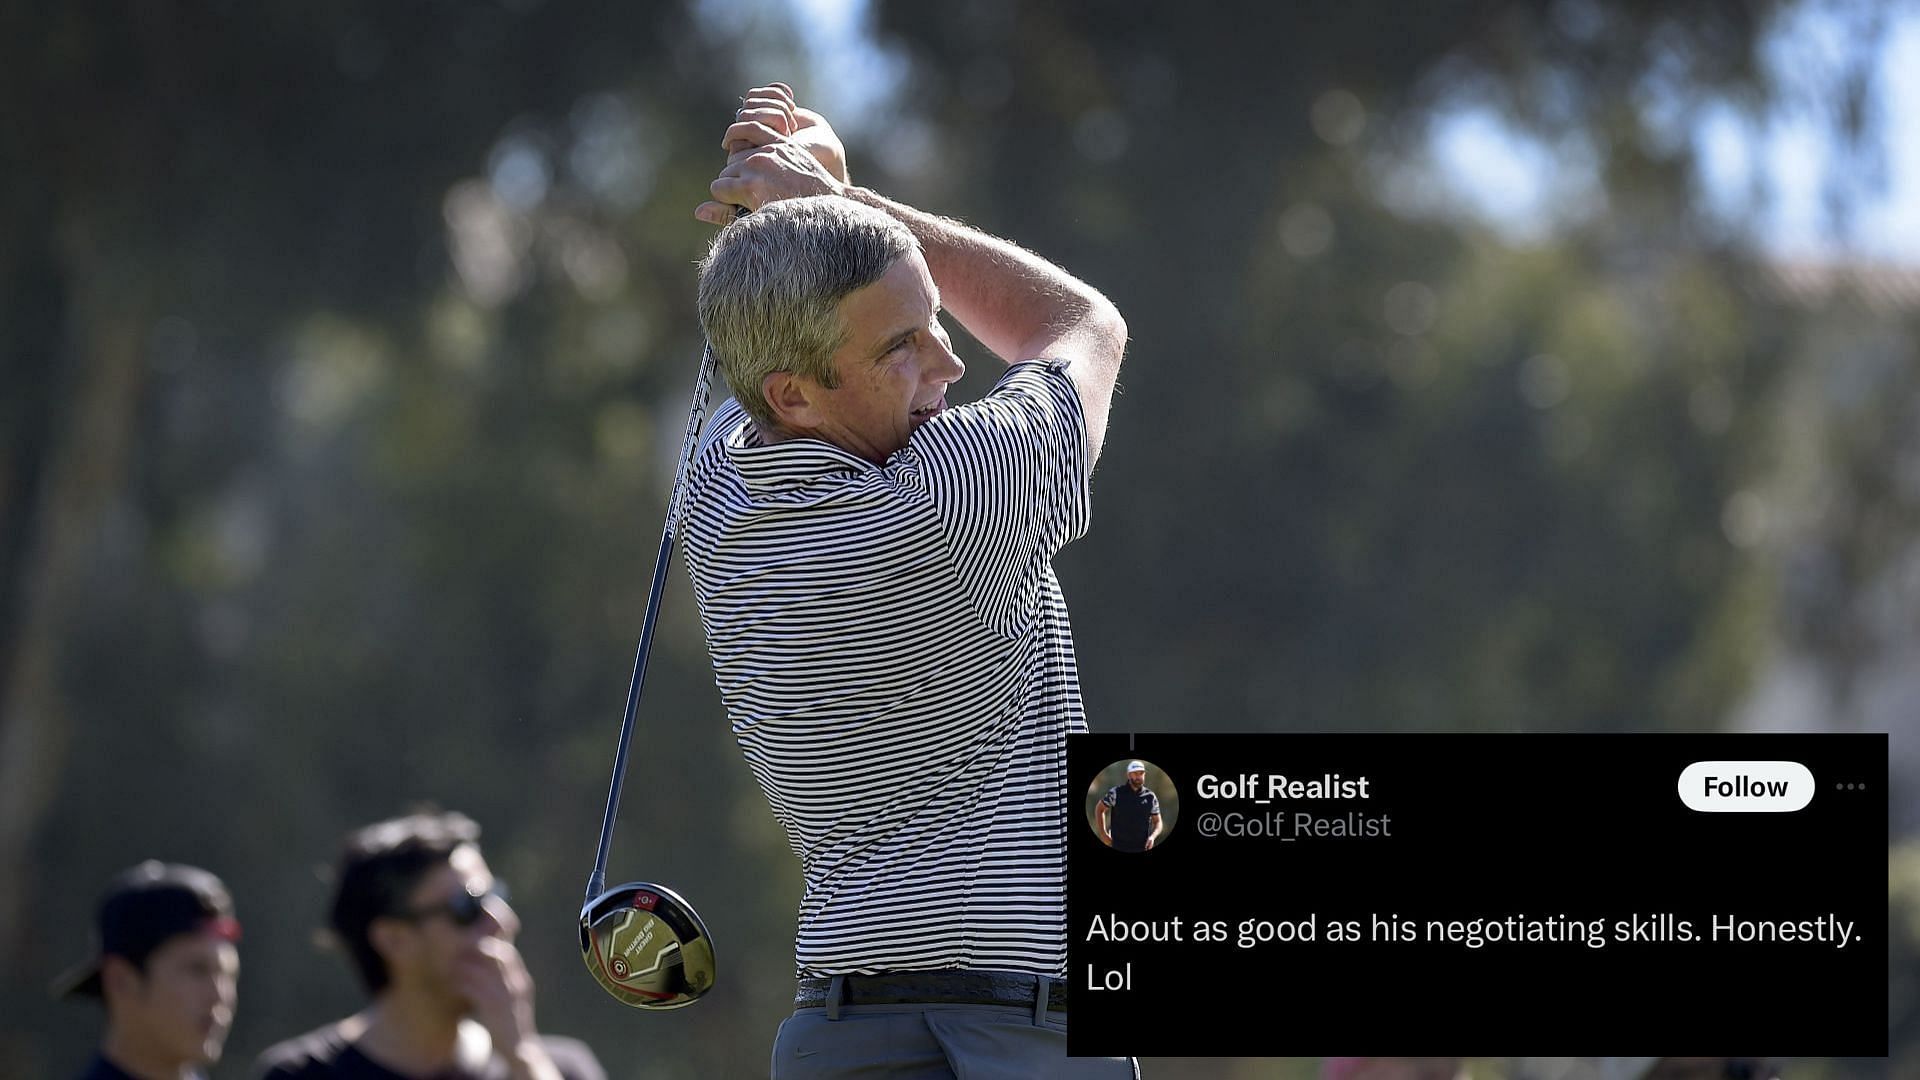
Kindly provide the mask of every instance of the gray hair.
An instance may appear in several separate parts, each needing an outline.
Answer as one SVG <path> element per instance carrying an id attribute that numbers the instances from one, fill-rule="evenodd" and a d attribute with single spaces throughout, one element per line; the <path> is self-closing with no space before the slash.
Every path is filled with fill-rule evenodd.
<path id="1" fill-rule="evenodd" d="M 836 310 L 840 300 L 878 280 L 895 263 L 920 247 L 907 227 L 880 210 L 834 195 L 778 200 L 728 225 L 719 233 L 700 266 L 698 313 L 718 366 L 741 405 L 760 425 L 771 426 L 775 420 L 761 388 L 767 374 L 790 371 L 831 389 L 838 384 L 831 357 L 845 342 L 849 331 Z"/>

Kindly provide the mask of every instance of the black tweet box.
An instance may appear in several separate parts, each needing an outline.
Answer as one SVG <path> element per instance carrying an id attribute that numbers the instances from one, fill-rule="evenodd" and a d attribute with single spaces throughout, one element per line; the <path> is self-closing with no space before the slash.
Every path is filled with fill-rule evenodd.
<path id="1" fill-rule="evenodd" d="M 1462 734 L 1246 735 L 1098 734 L 1069 737 L 1069 1054 L 1202 1056 L 1669 1055 L 1883 1056 L 1887 1054 L 1887 736 L 1883 734 Z M 1102 840 L 1087 809 L 1137 758 L 1161 803 L 1164 831 L 1150 850 L 1123 851 Z M 1809 782 L 1811 801 L 1792 812 L 1702 812 L 1682 801 L 1682 775 L 1725 796 L 1796 799 Z M 1695 763 L 1798 763 L 1737 769 Z M 1220 835 L 1238 812 L 1241 836 Z"/>

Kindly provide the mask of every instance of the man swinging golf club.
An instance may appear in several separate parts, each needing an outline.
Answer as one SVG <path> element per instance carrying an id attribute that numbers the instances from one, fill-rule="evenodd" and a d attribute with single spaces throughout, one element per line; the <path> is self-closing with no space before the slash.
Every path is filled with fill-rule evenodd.
<path id="1" fill-rule="evenodd" d="M 722 141 L 732 156 L 696 215 L 723 228 L 700 269 L 699 308 L 713 354 L 735 397 L 716 412 L 690 473 L 683 539 L 718 685 L 739 745 L 801 862 L 806 886 L 797 922 L 797 1007 L 775 1038 L 773 1077 L 1135 1077 L 1131 1059 L 1066 1058 L 1065 735 L 1086 729 L 1066 608 L 1049 560 L 1088 527 L 1088 478 L 1099 453 L 1127 329 L 1101 293 L 1021 247 L 850 186 L 832 129 L 777 85 L 752 90 Z M 965 372 L 939 319 L 943 308 L 1010 366 L 980 402 L 950 408 L 945 391 Z"/>

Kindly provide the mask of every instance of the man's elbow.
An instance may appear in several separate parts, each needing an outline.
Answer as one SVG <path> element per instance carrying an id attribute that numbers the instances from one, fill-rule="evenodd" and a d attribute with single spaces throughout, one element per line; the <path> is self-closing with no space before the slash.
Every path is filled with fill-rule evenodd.
<path id="1" fill-rule="evenodd" d="M 1115 305 L 1102 295 L 1097 294 L 1088 318 L 1099 337 L 1110 344 L 1112 359 L 1117 364 L 1124 350 L 1128 336 L 1128 328 L 1125 320 Z"/>

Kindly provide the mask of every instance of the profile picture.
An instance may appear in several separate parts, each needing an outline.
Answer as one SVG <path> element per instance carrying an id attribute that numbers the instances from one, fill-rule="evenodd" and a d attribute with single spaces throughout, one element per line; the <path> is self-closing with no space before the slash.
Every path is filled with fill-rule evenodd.
<path id="1" fill-rule="evenodd" d="M 1165 842 L 1177 819 L 1179 796 L 1170 777 L 1157 766 L 1143 759 L 1129 758 L 1114 762 L 1096 776 L 1088 789 L 1085 806 L 1088 824 L 1102 843 L 1120 851 L 1143 852 L 1151 850 Z"/>

